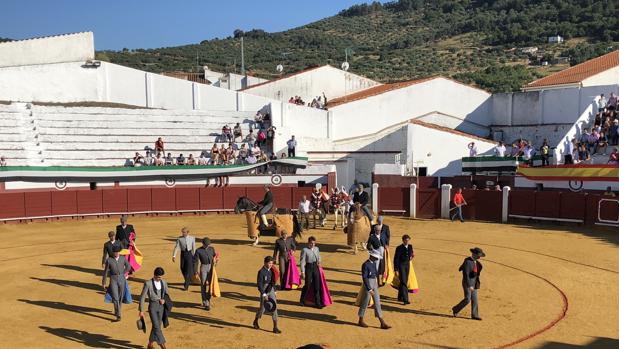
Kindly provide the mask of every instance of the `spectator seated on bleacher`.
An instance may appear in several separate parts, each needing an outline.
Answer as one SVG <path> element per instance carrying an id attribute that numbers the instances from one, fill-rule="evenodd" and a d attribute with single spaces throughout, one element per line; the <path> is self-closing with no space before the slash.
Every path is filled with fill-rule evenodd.
<path id="1" fill-rule="evenodd" d="M 228 164 L 235 164 L 236 158 L 235 154 L 236 152 L 234 148 L 234 144 L 230 142 L 226 150 L 227 165 Z"/>
<path id="2" fill-rule="evenodd" d="M 174 158 L 173 158 L 171 153 L 168 153 L 164 161 L 164 165 L 167 166 L 175 165 L 174 164 Z"/>
<path id="3" fill-rule="evenodd" d="M 587 149 L 587 145 L 584 143 L 578 143 L 577 146 L 577 153 L 575 159 L 575 163 L 581 163 L 590 160 L 590 155 Z"/>
<path id="4" fill-rule="evenodd" d="M 155 162 L 155 158 L 152 155 L 151 151 L 149 150 L 146 151 L 146 156 L 144 159 L 144 164 L 147 166 L 153 166 Z"/>
<path id="5" fill-rule="evenodd" d="M 281 159 L 285 159 L 287 157 L 285 152 L 282 152 L 279 158 Z"/>
<path id="6" fill-rule="evenodd" d="M 220 159 L 219 149 L 216 143 L 214 143 L 211 149 L 211 163 L 212 165 L 216 165 L 219 163 Z"/>
<path id="7" fill-rule="evenodd" d="M 608 140 L 606 136 L 605 132 L 600 132 L 599 135 L 595 149 L 596 149 L 595 153 L 601 153 L 602 155 L 606 155 L 606 153 L 608 146 Z"/>
<path id="8" fill-rule="evenodd" d="M 1 156 L 0 159 L 0 167 L 4 167 L 7 166 L 7 162 L 5 157 L 3 156 Z"/>
<path id="9" fill-rule="evenodd" d="M 242 129 L 239 122 L 234 126 L 233 131 L 233 136 L 235 143 L 240 137 L 241 141 L 243 139 L 242 130 Z"/>
<path id="10" fill-rule="evenodd" d="M 243 164 L 247 162 L 246 161 L 248 156 L 248 150 L 245 143 L 243 143 L 240 148 L 238 152 L 237 160 L 239 164 Z"/>
<path id="11" fill-rule="evenodd" d="M 253 153 L 249 153 L 246 160 L 248 164 L 253 164 L 257 163 L 257 159 L 255 155 Z"/>
<path id="12" fill-rule="evenodd" d="M 177 157 L 176 161 L 176 165 L 183 166 L 181 165 L 186 165 L 186 159 L 183 155 L 182 153 Z"/>
<path id="13" fill-rule="evenodd" d="M 615 92 L 611 92 L 606 107 L 608 110 L 613 111 L 617 110 L 617 106 L 619 103 L 619 98 L 613 93 Z"/>
<path id="14" fill-rule="evenodd" d="M 618 148 L 615 147 L 611 153 L 608 160 L 607 164 L 619 164 L 619 153 Z"/>
<path id="15" fill-rule="evenodd" d="M 134 157 L 133 158 L 133 165 L 134 167 L 138 167 L 144 165 L 144 157 L 138 152 L 136 152 Z"/>
<path id="16" fill-rule="evenodd" d="M 155 153 L 158 154 L 165 154 L 164 145 L 164 141 L 163 143 L 162 137 L 159 137 L 157 141 L 155 143 Z"/>
<path id="17" fill-rule="evenodd" d="M 187 165 L 191 166 L 195 166 L 196 164 L 196 160 L 193 156 L 193 154 L 189 154 L 189 157 L 187 159 Z"/>
<path id="18" fill-rule="evenodd" d="M 156 155 L 155 162 L 155 166 L 163 166 L 164 164 L 164 160 L 161 155 L 161 153 L 159 153 Z"/>
<path id="19" fill-rule="evenodd" d="M 222 143 L 218 151 L 220 158 L 220 165 L 226 165 L 228 161 L 228 156 L 227 151 L 224 144 Z"/>
<path id="20" fill-rule="evenodd" d="M 272 160 L 277 160 L 277 156 L 276 153 L 272 152 L 269 157 L 269 160 L 274 161 Z"/>
<path id="21" fill-rule="evenodd" d="M 198 164 L 202 166 L 207 165 L 208 165 L 209 161 L 209 159 L 206 155 L 206 152 L 204 151 L 202 151 L 200 156 L 198 160 Z"/>
<path id="22" fill-rule="evenodd" d="M 268 160 L 268 158 L 265 152 L 261 151 L 258 159 L 259 162 L 267 162 Z"/>
<path id="23" fill-rule="evenodd" d="M 223 140 L 229 142 L 233 140 L 232 131 L 228 124 L 222 127 L 222 136 Z"/>
<path id="24" fill-rule="evenodd" d="M 258 158 L 260 155 L 261 151 L 260 147 L 256 144 L 254 144 L 254 145 L 251 149 L 251 153 L 254 157 Z"/>
<path id="25" fill-rule="evenodd" d="M 260 111 L 258 111 L 255 116 L 254 119 L 255 124 L 256 126 L 255 128 L 261 129 L 264 121 L 264 116 L 262 112 Z"/>

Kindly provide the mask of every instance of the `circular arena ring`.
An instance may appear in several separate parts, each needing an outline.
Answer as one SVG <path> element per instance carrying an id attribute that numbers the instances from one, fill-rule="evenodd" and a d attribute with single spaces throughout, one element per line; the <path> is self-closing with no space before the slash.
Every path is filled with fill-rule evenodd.
<path id="1" fill-rule="evenodd" d="M 163 330 L 169 347 L 216 348 L 294 348 L 311 343 L 327 343 L 333 348 L 551 348 L 619 347 L 618 317 L 616 310 L 619 287 L 619 238 L 612 232 L 596 231 L 570 226 L 522 226 L 467 222 L 429 221 L 387 217 L 385 222 L 391 226 L 391 248 L 392 255 L 403 233 L 411 235 L 415 253 L 414 265 L 420 288 L 406 307 L 397 301 L 397 291 L 387 285 L 380 289 L 384 318 L 394 328 L 381 331 L 371 309 L 365 319 L 371 328 L 365 329 L 356 326 L 358 308 L 353 305 L 361 283 L 360 270 L 367 254 L 352 255 L 345 245 L 346 237 L 340 230 L 318 229 L 303 233 L 304 240 L 313 235 L 317 238 L 323 266 L 334 304 L 321 310 L 299 305 L 299 290 L 278 292 L 279 326 L 283 333 L 277 336 L 271 333 L 271 317 L 263 316 L 260 331 L 251 327 L 258 304 L 256 274 L 264 257 L 273 253 L 274 237 L 264 237 L 257 247 L 250 247 L 243 215 L 218 215 L 151 217 L 129 217 L 137 232 L 137 245 L 145 256 L 142 269 L 128 279 L 134 304 L 124 305 L 122 321 L 115 323 L 111 304 L 104 303 L 101 282 L 101 253 L 108 231 L 116 229 L 117 219 L 77 219 L 45 223 L 7 224 L 0 226 L 4 254 L 0 258 L 0 270 L 4 282 L 0 283 L 1 334 L 5 347 L 44 348 L 144 348 L 149 336 L 136 329 L 137 303 L 143 282 L 149 279 L 155 266 L 163 266 L 175 306 L 169 327 Z M 208 236 L 221 257 L 217 267 L 222 297 L 214 299 L 210 312 L 201 307 L 199 285 L 184 291 L 178 262 L 171 259 L 174 242 L 184 225 L 198 238 Z M 482 247 L 486 253 L 479 292 L 479 310 L 483 321 L 470 321 L 470 307 L 465 308 L 457 319 L 452 317 L 450 308 L 462 298 L 461 277 L 458 268 L 470 247 Z"/>

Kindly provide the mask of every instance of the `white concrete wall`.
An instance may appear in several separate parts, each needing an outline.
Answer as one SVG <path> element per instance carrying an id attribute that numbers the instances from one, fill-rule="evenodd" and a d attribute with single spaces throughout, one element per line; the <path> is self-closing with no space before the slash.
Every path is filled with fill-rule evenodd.
<path id="1" fill-rule="evenodd" d="M 603 72 L 590 77 L 582 81 L 582 85 L 585 87 L 590 87 L 594 86 L 607 85 L 617 84 L 619 81 L 619 66 L 612 68 Z"/>
<path id="2" fill-rule="evenodd" d="M 113 101 L 117 103 L 142 106 L 147 106 L 147 91 L 146 89 L 148 73 L 118 65 L 102 62 L 102 66 L 94 71 L 99 73 L 100 79 L 104 85 L 102 96 L 98 101 Z M 81 101 L 88 101 L 86 96 L 82 96 Z M 81 79 L 86 79 L 82 75 Z"/>
<path id="3" fill-rule="evenodd" d="M 29 102 L 33 101 L 50 102 L 104 101 L 103 88 L 104 80 L 99 69 L 87 69 L 81 67 L 84 62 L 75 62 L 71 63 L 62 63 L 13 67 L 0 67 L 0 100 Z"/>
<path id="4" fill-rule="evenodd" d="M 297 74 L 244 90 L 247 93 L 281 101 L 288 101 L 290 97 L 299 96 L 307 103 L 311 102 L 314 97 L 322 96 L 323 91 L 329 100 L 339 97 L 380 84 L 372 80 L 329 66 L 324 66 Z"/>
<path id="5" fill-rule="evenodd" d="M 354 137 L 369 134 L 401 122 L 436 112 L 446 114 L 455 120 L 445 121 L 446 126 L 458 124 L 456 128 L 465 130 L 483 136 L 489 134 L 483 126 L 488 126 L 493 118 L 489 118 L 490 105 L 489 100 L 491 95 L 484 91 L 461 84 L 441 77 L 356 101 L 336 106 L 330 109 L 333 114 L 333 138 L 338 139 Z M 484 132 L 475 131 L 484 128 Z"/>
<path id="6" fill-rule="evenodd" d="M 413 155 L 412 160 L 415 167 L 427 167 L 427 174 L 430 176 L 452 176 L 461 174 L 461 158 L 469 155 L 469 150 L 467 146 L 471 141 L 475 142 L 480 155 L 485 154 L 490 155 L 492 150 L 496 144 L 492 142 L 481 140 L 413 124 L 409 128 L 410 133 L 409 138 L 412 143 Z"/>
<path id="7" fill-rule="evenodd" d="M 83 63 L 87 60 L 93 60 L 95 55 L 94 46 L 94 37 L 92 32 L 78 33 L 31 39 L 0 43 L 0 67 L 5 67 L 42 64 L 72 62 L 79 61 Z"/>
<path id="8" fill-rule="evenodd" d="M 277 128 L 277 132 L 274 142 L 274 148 L 280 153 L 287 148 L 286 142 L 294 135 L 297 140 L 298 144 L 296 151 L 297 156 L 306 154 L 309 149 L 313 149 L 314 145 L 328 143 L 329 125 L 329 117 L 327 111 L 313 108 L 298 106 L 288 103 L 273 102 L 271 106 L 272 123 Z"/>

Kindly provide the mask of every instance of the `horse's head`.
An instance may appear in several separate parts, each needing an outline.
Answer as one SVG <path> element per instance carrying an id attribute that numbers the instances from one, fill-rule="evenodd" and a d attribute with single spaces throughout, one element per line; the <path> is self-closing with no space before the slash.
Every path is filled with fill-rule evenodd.
<path id="1" fill-rule="evenodd" d="M 357 203 L 354 204 L 354 212 L 353 216 L 355 220 L 357 220 L 362 219 L 365 215 L 365 214 L 361 208 L 361 204 L 357 202 Z"/>
<path id="2" fill-rule="evenodd" d="M 235 213 L 239 214 L 240 213 L 253 210 L 257 205 L 251 200 L 248 198 L 244 196 L 238 198 L 235 208 Z"/>

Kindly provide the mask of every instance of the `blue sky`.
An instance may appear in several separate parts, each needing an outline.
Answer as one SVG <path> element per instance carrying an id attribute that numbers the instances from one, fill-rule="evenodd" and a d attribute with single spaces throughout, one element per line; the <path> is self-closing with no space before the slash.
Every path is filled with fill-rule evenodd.
<path id="1" fill-rule="evenodd" d="M 225 1 L 203 0 L 79 0 L 2 0 L 0 7 L 0 37 L 19 39 L 84 31 L 94 31 L 96 50 L 130 48 L 154 48 L 196 43 L 206 39 L 229 37 L 235 29 L 249 30 L 257 28 L 272 32 L 282 31 L 309 23 L 336 14 L 341 10 L 365 0 L 323 0 L 301 1 L 267 0 L 229 0 Z"/>

